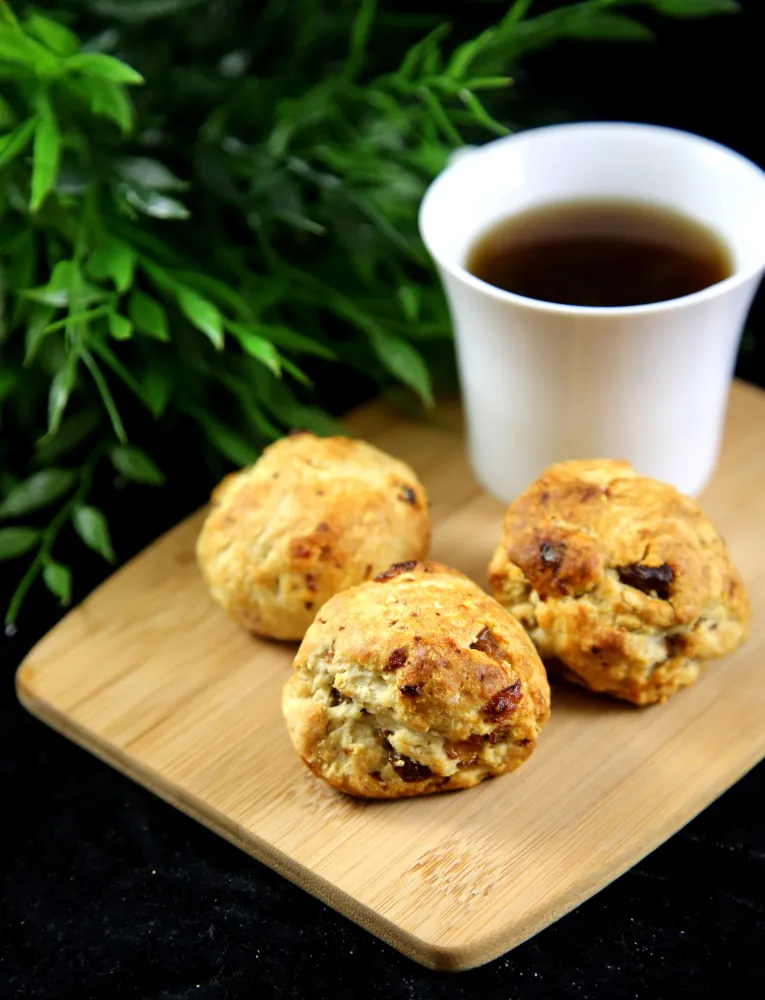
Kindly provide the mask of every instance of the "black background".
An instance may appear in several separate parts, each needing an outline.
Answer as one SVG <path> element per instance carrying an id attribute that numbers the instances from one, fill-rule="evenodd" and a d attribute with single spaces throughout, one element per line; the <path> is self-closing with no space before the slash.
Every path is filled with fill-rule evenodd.
<path id="1" fill-rule="evenodd" d="M 765 986 L 765 828 L 760 805 L 765 795 L 765 765 L 761 765 L 671 840 L 617 882 L 534 939 L 480 970 L 454 975 L 431 973 L 417 966 L 28 717 L 15 702 L 12 673 L 27 650 L 54 622 L 58 614 L 44 594 L 35 592 L 14 638 L 0 638 L 0 815 L 5 834 L 0 857 L 0 998 L 104 998 L 349 997 L 413 998 L 664 997 L 713 994 L 731 987 L 746 997 Z M 765 11 L 759 0 L 750 0 L 741 16 L 694 22 L 656 22 L 659 38 L 655 45 L 563 45 L 530 60 L 518 87 L 547 99 L 550 117 L 648 121 L 692 130 L 728 144 L 765 166 L 765 130 L 761 108 Z M 115 544 L 123 561 L 204 500 L 205 478 L 193 471 L 159 493 L 129 486 L 112 509 L 121 529 Z M 749 319 L 754 346 L 740 357 L 738 374 L 762 385 L 765 349 L 765 294 L 761 293 Z M 104 565 L 77 552 L 78 600 L 105 576 Z M 0 566 L 0 604 L 7 598 L 8 573 Z M 458 7 L 467 19 L 478 4 Z M 195 456 L 180 456 L 192 470 Z"/>

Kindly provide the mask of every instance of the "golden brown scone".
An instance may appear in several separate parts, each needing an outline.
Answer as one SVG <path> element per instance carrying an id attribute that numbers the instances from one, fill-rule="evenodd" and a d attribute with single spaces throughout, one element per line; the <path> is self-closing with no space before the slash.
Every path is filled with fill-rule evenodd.
<path id="1" fill-rule="evenodd" d="M 334 596 L 321 610 L 306 634 L 295 661 L 295 672 L 283 689 L 283 711 L 293 744 L 308 768 L 335 788 L 359 797 L 395 798 L 470 787 L 488 777 L 514 770 L 532 754 L 540 729 L 549 717 L 549 688 L 544 667 L 523 628 L 473 582 L 456 571 L 434 562 L 410 562 L 392 567 L 373 580 Z"/>
<path id="2" fill-rule="evenodd" d="M 724 542 L 697 504 L 667 484 L 637 475 L 627 462 L 606 460 L 569 461 L 552 466 L 508 507 L 503 536 L 489 568 L 495 598 L 525 625 L 544 659 L 560 662 L 567 677 L 593 689 L 642 705 L 663 701 L 698 678 L 702 661 L 730 653 L 746 638 L 749 616 L 749 598 Z"/>
<path id="3" fill-rule="evenodd" d="M 302 431 L 271 444 L 255 465 L 228 476 L 212 493 L 212 506 L 197 542 L 197 558 L 212 595 L 243 628 L 260 635 L 280 639 L 301 639 L 320 606 L 336 592 L 371 578 L 394 561 L 423 558 L 429 548 L 430 524 L 426 492 L 409 466 L 366 443 L 343 437 L 322 438 Z"/>

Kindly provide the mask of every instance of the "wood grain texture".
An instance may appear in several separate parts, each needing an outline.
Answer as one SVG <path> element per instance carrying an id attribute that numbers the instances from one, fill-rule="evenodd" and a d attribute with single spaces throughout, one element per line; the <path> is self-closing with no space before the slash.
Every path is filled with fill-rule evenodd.
<path id="1" fill-rule="evenodd" d="M 765 393 L 737 384 L 732 394 L 724 453 L 703 504 L 724 533 L 753 597 L 752 638 L 735 656 L 709 665 L 698 684 L 662 706 L 641 710 L 556 683 L 553 690 L 553 714 L 532 759 L 518 771 L 469 791 L 400 802 L 359 802 L 336 793 L 309 774 L 292 750 L 280 714 L 280 694 L 296 646 L 259 642 L 242 633 L 212 604 L 196 569 L 193 551 L 202 513 L 183 522 L 111 578 L 36 646 L 16 675 L 19 698 L 32 713 L 419 962 L 435 968 L 464 969 L 482 964 L 523 941 L 606 885 L 667 838 L 765 756 Z M 435 527 L 433 555 L 486 585 L 487 563 L 500 534 L 503 508 L 478 490 L 467 467 L 457 407 L 443 409 L 431 426 L 415 423 L 376 403 L 350 419 L 350 430 L 413 464 L 431 494 Z"/>

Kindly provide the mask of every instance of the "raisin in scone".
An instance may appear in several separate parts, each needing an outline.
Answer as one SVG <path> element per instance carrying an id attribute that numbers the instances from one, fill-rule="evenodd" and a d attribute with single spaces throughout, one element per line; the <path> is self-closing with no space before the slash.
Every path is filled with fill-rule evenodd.
<path id="1" fill-rule="evenodd" d="M 595 460 L 565 462 L 552 466 L 507 509 L 502 540 L 488 570 L 496 599 L 525 625 L 545 661 L 557 661 L 568 677 L 598 692 L 604 692 L 640 705 L 661 702 L 698 678 L 703 661 L 733 652 L 746 637 L 749 617 L 749 597 L 723 540 L 697 503 L 662 482 L 638 476 L 626 461 Z"/>
<path id="2" fill-rule="evenodd" d="M 294 747 L 310 770 L 336 788 L 358 797 L 395 798 L 471 787 L 484 779 L 513 770 L 529 757 L 550 711 L 549 687 L 544 667 L 522 626 L 474 583 L 456 571 L 436 563 L 411 562 L 389 568 L 372 581 L 334 596 L 319 612 L 296 655 L 295 671 L 283 690 L 283 712 Z"/>
<path id="3" fill-rule="evenodd" d="M 425 557 L 429 546 L 430 523 L 426 492 L 409 466 L 367 443 L 343 437 L 321 438 L 303 431 L 285 438 L 268 447 L 256 464 L 226 477 L 211 496 L 211 508 L 197 542 L 198 562 L 214 599 L 244 628 L 259 635 L 284 640 L 300 640 L 322 604 L 339 591 L 373 577 L 393 562 Z"/>

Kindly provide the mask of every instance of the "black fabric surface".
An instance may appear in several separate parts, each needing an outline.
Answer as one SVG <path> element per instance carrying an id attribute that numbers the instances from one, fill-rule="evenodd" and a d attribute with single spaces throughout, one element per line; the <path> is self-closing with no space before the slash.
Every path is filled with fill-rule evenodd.
<path id="1" fill-rule="evenodd" d="M 25 653 L 56 620 L 50 599 L 36 589 L 14 638 L 0 638 L 0 813 L 4 835 L 0 844 L 0 998 L 169 999 L 179 998 L 297 997 L 446 998 L 574 998 L 709 996 L 734 988 L 741 997 L 760 995 L 765 984 L 765 764 L 758 767 L 672 839 L 610 887 L 510 954 L 470 973 L 446 974 L 424 970 L 29 717 L 14 699 L 13 672 Z M 718 139 L 765 164 L 765 140 L 758 109 L 765 18 L 761 3 L 748 3 L 742 18 L 667 27 L 655 49 L 579 47 L 548 54 L 529 66 L 531 81 L 583 117 L 643 120 L 689 128 Z M 208 484 L 201 471 L 176 476 L 161 494 L 130 486 L 111 513 L 121 530 L 114 543 L 124 560 L 203 501 Z M 765 347 L 765 300 L 761 292 L 750 321 L 758 344 L 740 358 L 739 373 L 761 385 Z M 103 565 L 78 551 L 78 601 L 107 574 Z M 0 574 L 0 599 L 6 599 L 5 579 Z"/>

